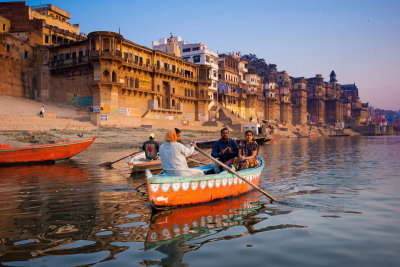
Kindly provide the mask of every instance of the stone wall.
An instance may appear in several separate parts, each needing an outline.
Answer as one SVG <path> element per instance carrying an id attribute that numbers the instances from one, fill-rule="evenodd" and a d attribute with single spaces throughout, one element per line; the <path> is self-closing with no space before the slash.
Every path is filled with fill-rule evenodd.
<path id="1" fill-rule="evenodd" d="M 34 86 L 36 85 L 34 77 L 33 59 L 34 57 L 32 47 L 26 43 L 8 34 L 0 34 L 0 41 L 0 94 L 24 97 L 33 97 Z"/>

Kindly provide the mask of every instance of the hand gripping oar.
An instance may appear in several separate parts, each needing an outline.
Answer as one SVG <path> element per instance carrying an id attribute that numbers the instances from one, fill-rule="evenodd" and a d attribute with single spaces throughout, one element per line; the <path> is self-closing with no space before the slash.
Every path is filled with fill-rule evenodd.
<path id="1" fill-rule="evenodd" d="M 111 165 L 124 159 L 128 157 L 142 152 L 143 151 L 136 151 L 138 152 L 134 152 L 124 157 L 112 162 L 106 162 L 98 165 L 100 166 L 107 167 L 111 167 Z"/>
<path id="2" fill-rule="evenodd" d="M 202 150 L 198 148 L 196 148 L 199 152 L 213 161 L 221 166 L 229 172 L 235 175 L 239 178 L 245 182 L 250 185 L 257 190 L 271 199 L 271 201 L 274 201 L 277 200 L 265 191 L 256 185 L 249 181 L 243 177 L 238 173 L 227 166 L 223 163 L 209 155 L 205 152 Z"/>

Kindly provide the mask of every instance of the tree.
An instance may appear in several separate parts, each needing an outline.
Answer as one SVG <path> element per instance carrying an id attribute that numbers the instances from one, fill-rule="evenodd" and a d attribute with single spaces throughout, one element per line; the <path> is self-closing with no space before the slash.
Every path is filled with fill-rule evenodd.
<path id="1" fill-rule="evenodd" d="M 262 81 L 266 81 L 269 74 L 276 74 L 277 70 L 277 65 L 275 64 L 268 64 L 263 58 L 259 58 L 254 54 L 249 54 L 243 55 L 242 59 L 244 59 L 248 61 L 248 65 L 252 67 L 256 70 L 256 73 L 264 80 Z"/>

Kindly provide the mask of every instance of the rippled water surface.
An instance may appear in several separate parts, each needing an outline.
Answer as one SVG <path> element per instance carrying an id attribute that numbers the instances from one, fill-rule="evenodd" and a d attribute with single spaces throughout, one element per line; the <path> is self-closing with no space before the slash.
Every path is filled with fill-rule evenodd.
<path id="1" fill-rule="evenodd" d="M 141 266 L 145 265 L 186 266 L 400 266 L 400 260 L 400 137 L 345 137 L 310 139 L 280 139 L 262 147 L 261 153 L 266 162 L 260 186 L 278 200 L 271 204 L 267 197 L 256 192 L 236 198 L 154 214 L 149 208 L 142 176 L 130 177 L 130 171 L 123 161 L 115 164 L 113 169 L 99 168 L 98 163 L 115 160 L 133 152 L 126 150 L 106 150 L 92 147 L 68 161 L 55 164 L 0 168 L 0 264 L 7 266 L 63 266 L 96 265 Z"/>

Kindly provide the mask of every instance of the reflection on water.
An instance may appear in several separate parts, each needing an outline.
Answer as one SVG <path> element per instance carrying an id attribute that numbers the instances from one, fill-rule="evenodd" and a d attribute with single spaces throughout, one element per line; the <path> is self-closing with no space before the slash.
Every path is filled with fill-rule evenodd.
<path id="1" fill-rule="evenodd" d="M 342 264 L 357 266 L 395 266 L 400 260 L 397 252 L 400 248 L 399 204 L 400 137 L 358 137 L 354 138 L 284 139 L 263 146 L 260 152 L 266 163 L 260 186 L 279 200 L 271 204 L 267 198 L 257 192 L 230 199 L 153 214 L 149 208 L 142 176 L 131 177 L 129 169 L 123 161 L 115 164 L 113 169 L 100 168 L 98 164 L 125 156 L 132 151 L 119 149 L 112 150 L 90 149 L 68 161 L 52 165 L 37 165 L 0 168 L 0 264 L 8 266 L 50 266 L 103 265 L 224 266 L 263 266 L 267 262 L 272 265 L 321 266 L 335 266 Z"/>
<path id="2" fill-rule="evenodd" d="M 146 265 L 151 265 L 156 263 L 165 266 L 174 266 L 181 265 L 183 256 L 188 252 L 197 250 L 207 243 L 240 238 L 250 234 L 277 229 L 303 227 L 295 225 L 281 225 L 278 227 L 266 227 L 262 229 L 255 229 L 255 225 L 266 219 L 256 216 L 262 212 L 268 213 L 268 208 L 264 206 L 261 196 L 257 192 L 253 192 L 236 198 L 221 200 L 210 203 L 160 212 L 152 215 L 150 222 L 150 229 L 147 234 L 145 245 L 146 250 L 154 249 L 168 256 L 160 260 L 145 260 Z M 246 230 L 242 232 L 233 234 L 228 233 L 224 233 L 229 228 L 235 226 L 243 226 Z"/>

